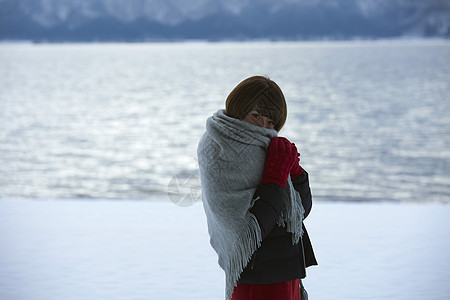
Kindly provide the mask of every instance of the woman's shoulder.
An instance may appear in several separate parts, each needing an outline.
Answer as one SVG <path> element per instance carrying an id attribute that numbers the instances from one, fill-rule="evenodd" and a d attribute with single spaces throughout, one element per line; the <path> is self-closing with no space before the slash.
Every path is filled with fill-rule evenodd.
<path id="1" fill-rule="evenodd" d="M 221 145 L 214 140 L 211 136 L 205 133 L 201 138 L 198 144 L 197 151 L 197 155 L 199 164 L 206 164 L 211 165 L 212 163 L 217 165 L 222 161 L 226 160 L 228 156 L 226 152 Z"/>
<path id="2" fill-rule="evenodd" d="M 205 132 L 200 139 L 197 148 L 197 152 L 200 157 L 200 155 L 205 156 L 210 156 L 212 152 L 213 153 L 218 152 L 220 149 L 219 144 L 214 141 L 212 137 Z"/>

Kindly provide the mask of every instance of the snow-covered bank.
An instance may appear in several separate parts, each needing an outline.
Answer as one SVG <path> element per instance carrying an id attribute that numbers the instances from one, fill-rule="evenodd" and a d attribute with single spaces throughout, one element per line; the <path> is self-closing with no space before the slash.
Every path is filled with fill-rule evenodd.
<path id="1" fill-rule="evenodd" d="M 215 254 L 210 247 L 202 205 L 198 203 L 191 207 L 183 208 L 167 203 L 120 201 L 20 201 L 0 200 L 0 299 L 219 299 L 223 299 L 224 276 L 217 264 Z M 448 299 L 450 295 L 450 222 L 450 206 L 438 204 L 397 204 L 383 203 L 361 204 L 319 202 L 314 205 L 312 213 L 306 221 L 320 265 L 309 269 L 305 283 L 311 299 Z"/>

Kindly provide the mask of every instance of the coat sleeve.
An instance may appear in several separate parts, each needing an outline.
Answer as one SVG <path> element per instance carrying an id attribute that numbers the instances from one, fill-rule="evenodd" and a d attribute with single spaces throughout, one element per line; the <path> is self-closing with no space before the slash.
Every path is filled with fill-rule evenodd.
<path id="1" fill-rule="evenodd" d="M 304 216 L 305 219 L 309 214 L 311 210 L 312 206 L 312 197 L 309 182 L 309 177 L 308 173 L 304 170 L 300 176 L 292 180 L 295 189 L 300 195 L 302 202 L 303 207 L 305 211 Z"/>
<path id="2" fill-rule="evenodd" d="M 282 210 L 285 206 L 285 200 L 288 196 L 285 188 L 273 183 L 269 183 L 267 184 L 263 184 L 258 187 L 253 197 L 254 205 L 250 208 L 250 212 L 255 215 L 257 219 L 261 229 L 261 233 L 263 239 L 271 232 L 280 216 Z"/>

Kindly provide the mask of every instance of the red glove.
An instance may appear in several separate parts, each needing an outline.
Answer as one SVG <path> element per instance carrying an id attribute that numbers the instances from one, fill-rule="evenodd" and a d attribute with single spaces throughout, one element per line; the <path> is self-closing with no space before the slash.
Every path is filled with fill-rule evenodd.
<path id="1" fill-rule="evenodd" d="M 296 147 L 293 153 L 294 148 L 293 148 L 291 143 L 286 138 L 280 137 L 273 137 L 269 146 L 265 163 L 265 167 L 262 182 L 262 184 L 272 183 L 276 183 L 284 188 L 286 188 L 287 179 L 290 173 L 291 169 L 293 165 L 296 160 L 297 154 Z"/>
<path id="2" fill-rule="evenodd" d="M 296 147 L 294 143 L 292 143 L 292 151 L 295 153 L 297 153 L 295 161 L 291 170 L 290 173 L 292 179 L 299 177 L 302 174 L 303 170 L 303 169 L 299 164 L 300 153 L 298 152 Z"/>

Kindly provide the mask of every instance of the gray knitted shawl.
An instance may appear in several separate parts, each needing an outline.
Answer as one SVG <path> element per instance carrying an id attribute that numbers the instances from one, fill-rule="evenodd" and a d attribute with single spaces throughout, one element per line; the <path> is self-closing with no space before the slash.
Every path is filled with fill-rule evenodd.
<path id="1" fill-rule="evenodd" d="M 202 200 L 207 219 L 210 242 L 213 248 L 217 252 L 219 265 L 225 271 L 226 279 L 225 298 L 229 300 L 240 276 L 252 255 L 262 243 L 261 230 L 255 216 L 248 211 L 253 206 L 252 199 L 255 192 L 262 179 L 267 148 L 272 137 L 277 136 L 277 131 L 253 125 L 226 115 L 224 110 L 220 110 L 207 120 L 205 133 L 200 140 L 197 151 L 202 189 Z M 286 202 L 286 207 L 277 223 L 286 227 L 288 231 L 292 233 L 292 243 L 296 244 L 302 234 L 302 223 L 304 211 L 299 195 L 292 186 L 290 178 L 287 185 L 288 199 L 279 199 Z"/>

